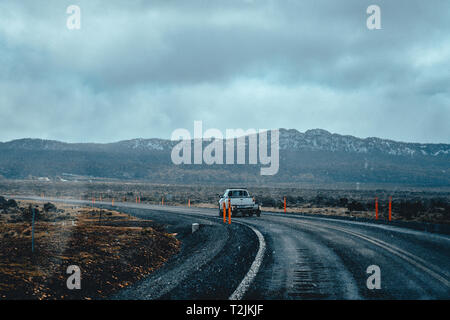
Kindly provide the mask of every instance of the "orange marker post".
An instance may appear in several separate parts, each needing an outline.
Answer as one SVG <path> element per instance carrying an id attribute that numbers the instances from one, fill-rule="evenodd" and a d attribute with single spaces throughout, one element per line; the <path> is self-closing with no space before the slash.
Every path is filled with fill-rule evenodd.
<path id="1" fill-rule="evenodd" d="M 378 199 L 376 196 L 375 201 L 375 215 L 376 213 L 375 217 L 377 221 L 378 219 Z"/>
<path id="2" fill-rule="evenodd" d="M 286 205 L 286 197 L 284 197 L 284 212 L 286 213 L 287 212 Z"/>
<path id="3" fill-rule="evenodd" d="M 392 198 L 390 195 L 389 200 L 389 221 L 391 221 L 392 217 Z"/>
<path id="4" fill-rule="evenodd" d="M 162 207 L 164 204 L 164 197 L 162 197 Z"/>
<path id="5" fill-rule="evenodd" d="M 112 206 L 114 206 L 114 198 L 112 198 Z"/>
<path id="6" fill-rule="evenodd" d="M 231 202 L 229 198 L 228 203 L 228 224 L 231 224 Z"/>
<path id="7" fill-rule="evenodd" d="M 223 202 L 223 222 L 226 223 L 226 204 L 227 203 Z"/>
<path id="8" fill-rule="evenodd" d="M 188 206 L 190 209 L 190 199 L 188 199 Z"/>

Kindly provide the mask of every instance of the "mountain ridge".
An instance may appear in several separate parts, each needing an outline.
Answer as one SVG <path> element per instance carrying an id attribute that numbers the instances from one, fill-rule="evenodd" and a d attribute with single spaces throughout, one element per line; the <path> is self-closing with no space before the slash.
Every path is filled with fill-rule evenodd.
<path id="1" fill-rule="evenodd" d="M 359 138 L 330 133 L 321 129 L 309 130 L 303 133 L 293 129 L 280 129 L 279 172 L 272 176 L 260 176 L 260 164 L 209 165 L 205 164 L 173 164 L 171 157 L 172 148 L 179 142 L 165 139 L 132 139 L 109 143 L 66 143 L 53 140 L 31 139 L 20 139 L 0 144 L 0 176 L 9 179 L 23 179 L 37 177 L 46 177 L 53 178 L 70 176 L 108 178 L 123 180 L 140 180 L 158 183 L 189 184 L 275 184 L 317 184 L 328 185 L 345 183 L 386 184 L 434 187 L 450 187 L 450 144 L 431 144 L 407 143 L 377 138 Z M 250 139 L 246 138 L 246 155 L 248 151 Z M 203 147 L 210 144 L 205 140 Z"/>
<path id="2" fill-rule="evenodd" d="M 336 152 L 336 151 L 360 153 L 366 153 L 379 152 L 393 155 L 420 156 L 445 156 L 450 155 L 450 144 L 438 143 L 425 143 L 401 142 L 393 140 L 374 137 L 360 138 L 350 135 L 342 135 L 335 133 L 331 133 L 323 129 L 312 129 L 308 130 L 303 133 L 295 129 L 288 129 L 280 128 L 280 150 L 308 150 L 312 151 L 316 150 Z M 126 152 L 130 150 L 139 151 L 167 151 L 172 148 L 178 142 L 167 139 L 155 138 L 138 138 L 106 143 L 70 143 L 54 140 L 25 138 L 13 140 L 6 142 L 0 142 L 0 148 L 12 149 L 16 148 L 28 150 L 80 151 L 89 151 Z"/>

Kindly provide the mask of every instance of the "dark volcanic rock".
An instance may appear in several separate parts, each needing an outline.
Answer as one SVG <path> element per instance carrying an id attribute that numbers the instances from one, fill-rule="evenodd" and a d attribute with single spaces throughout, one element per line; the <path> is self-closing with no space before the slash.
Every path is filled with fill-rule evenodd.
<path id="1" fill-rule="evenodd" d="M 13 199 L 9 199 L 6 204 L 5 206 L 9 208 L 14 208 L 18 207 L 17 202 Z"/>
<path id="2" fill-rule="evenodd" d="M 0 196 L 0 209 L 6 210 L 10 208 L 16 208 L 18 206 L 16 201 L 13 199 L 6 200 L 5 198 Z"/>
<path id="3" fill-rule="evenodd" d="M 49 202 L 45 204 L 44 205 L 44 211 L 47 212 L 56 212 L 57 210 L 56 206 L 53 204 Z"/>

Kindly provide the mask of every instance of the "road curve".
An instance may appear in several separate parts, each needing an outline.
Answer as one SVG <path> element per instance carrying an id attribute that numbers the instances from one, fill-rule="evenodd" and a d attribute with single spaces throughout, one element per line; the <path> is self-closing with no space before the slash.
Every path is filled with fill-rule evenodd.
<path id="1" fill-rule="evenodd" d="M 123 203 L 116 203 L 115 207 L 134 214 L 151 218 L 176 228 L 177 225 L 190 226 L 190 222 L 199 222 L 206 227 L 197 235 L 202 238 L 201 242 L 195 242 L 194 249 L 170 262 L 154 275 L 122 292 L 113 298 L 150 299 L 225 299 L 231 296 L 249 275 L 254 274 L 239 293 L 238 298 L 249 299 L 450 299 L 450 237 L 386 225 L 290 214 L 268 213 L 258 218 L 234 218 L 231 225 L 224 224 L 214 209 L 176 207 Z M 369 276 L 366 269 L 373 264 L 381 269 L 381 289 L 368 289 L 366 282 Z M 255 270 L 254 266 L 258 252 L 264 256 Z M 261 240 L 255 231 L 264 239 L 264 251 L 261 253 Z M 82 201 L 70 200 L 71 203 L 87 204 Z M 185 238 L 188 243 L 195 234 Z M 108 206 L 108 203 L 96 203 L 101 206 Z M 55 199 L 44 199 L 54 201 L 62 201 Z"/>

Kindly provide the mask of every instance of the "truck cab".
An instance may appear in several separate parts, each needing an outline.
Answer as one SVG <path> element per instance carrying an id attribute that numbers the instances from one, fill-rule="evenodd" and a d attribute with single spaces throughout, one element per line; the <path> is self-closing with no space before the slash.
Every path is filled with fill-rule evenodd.
<path id="1" fill-rule="evenodd" d="M 250 196 L 249 192 L 244 188 L 232 188 L 225 190 L 219 201 L 219 216 L 223 216 L 223 211 L 224 205 L 226 210 L 226 214 L 228 214 L 228 208 L 231 207 L 231 212 L 232 216 L 238 216 L 239 214 L 242 216 L 252 216 L 255 214 L 259 217 L 261 213 L 259 205 L 255 202 L 254 198 Z"/>

